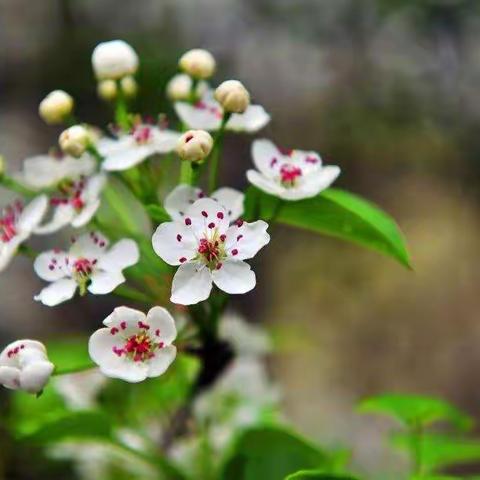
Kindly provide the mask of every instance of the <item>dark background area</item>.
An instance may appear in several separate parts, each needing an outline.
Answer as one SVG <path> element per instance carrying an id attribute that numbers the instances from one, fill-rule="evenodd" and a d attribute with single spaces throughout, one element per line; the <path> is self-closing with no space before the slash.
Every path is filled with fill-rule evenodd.
<path id="1" fill-rule="evenodd" d="M 44 125 L 37 115 L 38 102 L 52 89 L 63 88 L 75 97 L 79 119 L 103 126 L 111 119 L 109 109 L 97 100 L 89 56 L 98 42 L 120 37 L 133 45 L 141 58 L 140 93 L 134 108 L 143 114 L 171 111 L 163 96 L 165 84 L 175 72 L 177 59 L 185 50 L 196 47 L 208 48 L 219 62 L 215 83 L 233 77 L 245 83 L 255 100 L 272 114 L 272 123 L 260 133 L 286 147 L 318 150 L 326 162 L 340 165 L 343 171 L 337 185 L 375 201 L 396 218 L 409 241 L 415 271 L 409 272 L 391 260 L 349 244 L 305 232 L 279 229 L 269 248 L 261 256 L 257 290 L 234 302 L 253 321 L 269 325 L 279 350 L 272 360 L 272 372 L 284 391 L 285 415 L 297 428 L 323 444 L 351 446 L 359 470 L 382 479 L 397 478 L 405 463 L 381 446 L 390 423 L 355 415 L 354 403 L 363 396 L 386 391 L 413 392 L 443 396 L 478 417 L 480 394 L 477 380 L 480 363 L 479 231 L 480 10 L 476 1 L 460 0 L 211 0 L 199 1 L 111 0 L 53 1 L 0 0 L 0 150 L 14 170 L 26 156 L 44 152 L 56 142 L 59 131 Z M 67 332 L 90 332 L 113 307 L 113 299 L 85 298 L 50 310 L 31 299 L 41 286 L 27 259 L 19 258 L 0 278 L 0 337 L 3 343 L 17 337 L 55 337 Z M 227 139 L 223 168 L 224 185 L 246 187 L 245 171 L 250 165 L 250 136 L 237 136 Z"/>

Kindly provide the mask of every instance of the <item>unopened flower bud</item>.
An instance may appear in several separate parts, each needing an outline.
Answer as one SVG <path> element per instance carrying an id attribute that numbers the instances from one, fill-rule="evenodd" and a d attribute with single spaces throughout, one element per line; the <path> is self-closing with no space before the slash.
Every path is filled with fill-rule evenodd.
<path id="1" fill-rule="evenodd" d="M 59 144 L 61 148 L 64 153 L 76 157 L 80 157 L 86 150 L 91 141 L 90 135 L 88 131 L 84 126 L 80 125 L 75 125 L 63 131 L 60 135 L 59 140 Z"/>
<path id="2" fill-rule="evenodd" d="M 39 114 L 44 121 L 48 124 L 54 125 L 55 124 L 61 124 L 72 112 L 74 104 L 73 98 L 67 93 L 61 90 L 54 90 L 45 97 L 41 102 L 39 106 Z"/>
<path id="3" fill-rule="evenodd" d="M 120 85 L 123 92 L 126 97 L 133 97 L 137 94 L 138 88 L 136 80 L 131 76 L 127 76 L 123 78 L 122 78 L 120 82 Z"/>
<path id="4" fill-rule="evenodd" d="M 236 80 L 228 80 L 219 85 L 215 91 L 214 97 L 222 106 L 226 112 L 237 113 L 242 113 L 246 110 L 250 103 L 250 95 L 249 93 L 242 83 Z"/>
<path id="5" fill-rule="evenodd" d="M 103 80 L 98 83 L 97 88 L 97 93 L 99 97 L 103 100 L 108 101 L 112 101 L 116 98 L 117 92 L 117 86 L 115 81 L 110 79 L 106 79 L 108 80 Z"/>
<path id="6" fill-rule="evenodd" d="M 131 46 L 122 40 L 115 40 L 98 44 L 95 48 L 92 55 L 92 63 L 95 74 L 99 80 L 108 79 L 119 79 L 128 75 L 132 75 L 137 71 L 138 65 L 138 56 Z"/>
<path id="7" fill-rule="evenodd" d="M 167 97 L 173 101 L 179 101 L 186 100 L 189 98 L 193 82 L 191 77 L 186 74 L 178 74 L 171 78 L 167 85 L 166 89 Z"/>
<path id="8" fill-rule="evenodd" d="M 177 143 L 176 150 L 181 159 L 193 162 L 199 162 L 205 159 L 211 152 L 213 145 L 213 140 L 211 136 L 207 131 L 201 130 L 190 130 L 183 134 L 179 139 Z"/>
<path id="9" fill-rule="evenodd" d="M 215 60 L 211 53 L 202 49 L 193 49 L 183 54 L 179 61 L 179 66 L 184 72 L 197 79 L 206 79 L 212 76 L 215 70 L 216 64 Z"/>

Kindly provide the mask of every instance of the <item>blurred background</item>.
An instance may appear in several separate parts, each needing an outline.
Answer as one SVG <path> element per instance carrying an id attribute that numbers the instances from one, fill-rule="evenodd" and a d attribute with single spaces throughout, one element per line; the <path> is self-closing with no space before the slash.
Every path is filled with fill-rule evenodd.
<path id="1" fill-rule="evenodd" d="M 480 368 L 479 221 L 480 139 L 480 7 L 476 0 L 122 0 L 45 0 L 41 2 L 0 0 L 0 149 L 14 171 L 25 157 L 48 151 L 60 132 L 43 124 L 37 114 L 38 103 L 49 91 L 60 87 L 75 96 L 80 119 L 104 126 L 110 119 L 109 109 L 97 99 L 89 55 L 98 42 L 120 37 L 133 45 L 141 57 L 140 92 L 135 108 L 142 113 L 172 112 L 163 95 L 166 82 L 175 73 L 178 57 L 189 48 L 204 47 L 214 53 L 219 66 L 215 82 L 237 77 L 249 88 L 256 103 L 261 103 L 273 116 L 270 125 L 259 133 L 286 147 L 318 150 L 326 162 L 340 165 L 343 171 L 337 185 L 373 200 L 397 219 L 407 238 L 413 260 L 413 273 L 376 253 L 316 234 L 279 228 L 269 248 L 261 255 L 257 289 L 234 303 L 251 321 L 266 324 L 273 334 L 278 348 L 270 363 L 272 375 L 282 388 L 285 415 L 299 430 L 324 445 L 353 447 L 353 465 L 367 476 L 403 470 L 404 462 L 381 445 L 391 423 L 356 415 L 353 406 L 361 397 L 387 391 L 441 395 L 479 418 L 480 392 L 476 379 Z M 112 299 L 85 298 L 50 310 L 31 299 L 42 288 L 27 259 L 19 258 L 0 279 L 0 344 L 18 337 L 56 337 L 65 332 L 90 332 L 116 304 Z M 241 188 L 247 186 L 244 172 L 250 165 L 250 136 L 227 138 L 222 183 Z M 1 191 L 2 204 L 9 195 Z"/>

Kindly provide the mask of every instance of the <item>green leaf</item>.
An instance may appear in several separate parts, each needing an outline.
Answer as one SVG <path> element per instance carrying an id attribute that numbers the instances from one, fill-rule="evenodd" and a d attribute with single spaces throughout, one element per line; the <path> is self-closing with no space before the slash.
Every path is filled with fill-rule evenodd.
<path id="1" fill-rule="evenodd" d="M 402 233 L 393 219 L 374 204 L 354 194 L 338 189 L 331 188 L 324 191 L 316 197 L 298 201 L 284 201 L 277 212 L 276 220 L 281 223 L 329 235 L 359 244 L 380 252 L 395 259 L 405 266 L 411 268 L 410 258 Z M 262 218 L 268 221 L 274 213 L 279 200 L 250 186 L 245 201 L 247 220 Z"/>
<path id="2" fill-rule="evenodd" d="M 424 471 L 430 473 L 434 473 L 439 470 L 448 467 L 456 466 L 480 461 L 480 441 L 462 438 L 458 438 L 434 434 L 424 434 L 420 442 L 420 454 Z M 392 440 L 394 445 L 407 451 L 410 447 L 410 439 L 408 435 L 404 434 L 396 434 Z"/>
<path id="3" fill-rule="evenodd" d="M 151 204 L 153 205 L 148 205 L 145 207 L 147 212 L 152 220 L 159 224 L 167 221 L 171 221 L 171 218 L 163 206 L 159 205 Z"/>
<path id="4" fill-rule="evenodd" d="M 62 340 L 49 341 L 47 344 L 48 355 L 50 360 L 55 366 L 55 375 L 71 373 L 95 367 L 95 365 L 90 358 L 88 352 L 88 337 L 73 337 Z"/>
<path id="5" fill-rule="evenodd" d="M 301 437 L 282 427 L 266 426 L 264 427 L 255 427 L 242 433 L 235 443 L 231 452 L 222 468 L 219 480 L 281 480 L 291 473 L 303 468 L 321 468 L 328 469 L 331 465 L 331 460 L 328 454 Z"/>
<path id="6" fill-rule="evenodd" d="M 473 419 L 452 405 L 440 399 L 430 397 L 413 395 L 385 394 L 379 396 L 368 398 L 359 403 L 358 410 L 361 413 L 367 413 L 382 414 L 390 416 L 396 419 L 407 426 L 416 426 L 420 425 L 427 426 L 435 422 L 441 421 L 445 421 L 449 422 L 461 430 L 467 430 L 473 427 Z"/>
<path id="7" fill-rule="evenodd" d="M 323 472 L 319 470 L 301 470 L 286 477 L 285 480 L 356 480 L 354 477 L 350 476 L 332 474 Z"/>

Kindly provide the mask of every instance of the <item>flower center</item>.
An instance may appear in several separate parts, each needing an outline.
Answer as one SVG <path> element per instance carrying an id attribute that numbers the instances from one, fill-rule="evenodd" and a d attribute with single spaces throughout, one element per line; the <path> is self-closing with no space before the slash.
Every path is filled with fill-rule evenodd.
<path id="1" fill-rule="evenodd" d="M 133 132 L 133 137 L 137 144 L 139 145 L 143 145 L 149 143 L 152 139 L 152 132 L 151 127 L 147 126 L 142 126 L 140 127 L 136 127 L 134 131 Z"/>
<path id="2" fill-rule="evenodd" d="M 218 107 L 214 105 L 210 105 L 206 102 L 200 100 L 194 104 L 194 108 L 201 110 L 205 110 L 213 114 L 218 118 L 223 118 L 223 114 L 222 110 Z"/>
<path id="3" fill-rule="evenodd" d="M 4 208 L 3 214 L 0 218 L 0 239 L 3 243 L 7 243 L 13 239 L 17 234 L 17 229 L 16 225 L 19 217 L 23 210 L 23 206 L 22 202 L 18 201 Z"/>
<path id="4" fill-rule="evenodd" d="M 85 202 L 83 199 L 83 192 L 85 188 L 85 181 L 82 177 L 79 181 L 75 182 L 71 180 L 65 180 L 59 184 L 58 189 L 62 196 L 52 197 L 50 200 L 51 205 L 55 206 L 66 205 L 70 204 L 78 213 L 85 207 Z"/>
<path id="5" fill-rule="evenodd" d="M 287 164 L 283 164 L 280 170 L 281 182 L 285 187 L 293 187 L 297 183 L 297 179 L 302 176 L 302 170 L 298 167 L 293 165 Z"/>
<path id="6" fill-rule="evenodd" d="M 200 240 L 199 245 L 197 250 L 199 258 L 207 265 L 210 270 L 220 269 L 222 265 L 222 261 L 226 256 L 225 248 L 224 244 L 226 237 L 225 235 L 219 235 L 216 230 L 211 237 L 206 236 Z"/>
<path id="7" fill-rule="evenodd" d="M 73 277 L 79 286 L 80 295 L 85 295 L 87 290 L 87 285 L 93 272 L 95 264 L 97 263 L 97 259 L 90 260 L 86 258 L 82 257 L 75 260 L 72 265 L 72 269 Z"/>

